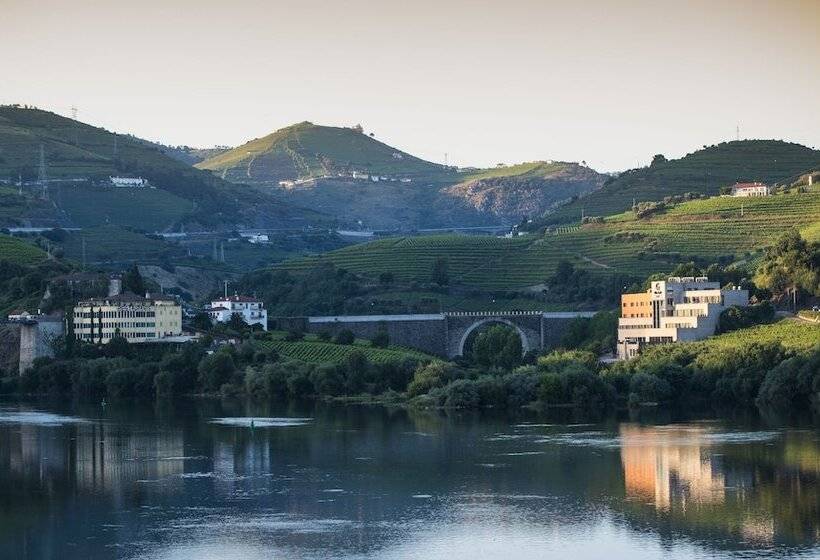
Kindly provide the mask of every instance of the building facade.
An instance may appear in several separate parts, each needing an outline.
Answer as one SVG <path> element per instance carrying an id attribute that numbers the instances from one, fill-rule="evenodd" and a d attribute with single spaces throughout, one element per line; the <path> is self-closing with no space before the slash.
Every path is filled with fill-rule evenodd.
<path id="1" fill-rule="evenodd" d="M 671 277 L 664 281 L 653 281 L 649 290 L 645 293 L 621 295 L 621 315 L 618 326 L 618 359 L 629 359 L 639 354 L 642 347 L 651 344 L 699 340 L 714 334 L 720 314 L 730 306 L 748 306 L 748 291 L 739 289 L 721 289 L 719 282 L 711 282 L 705 277 Z"/>
<path id="2" fill-rule="evenodd" d="M 181 306 L 172 298 L 148 294 L 144 297 L 126 294 L 93 299 L 78 302 L 73 311 L 73 325 L 74 336 L 77 340 L 92 343 L 105 344 L 118 335 L 123 337 L 130 343 L 154 342 L 181 336 L 182 332 L 182 315 Z"/>
<path id="3" fill-rule="evenodd" d="M 213 323 L 226 323 L 231 320 L 232 315 L 237 314 L 241 316 L 245 323 L 251 326 L 256 325 L 261 326 L 263 330 L 267 331 L 267 311 L 264 307 L 264 303 L 259 299 L 243 296 L 235 295 L 221 298 L 217 300 L 212 300 L 210 308 L 206 310 Z"/>
<path id="4" fill-rule="evenodd" d="M 757 197 L 768 196 L 771 194 L 771 190 L 769 186 L 763 183 L 757 182 L 751 183 L 737 183 L 732 186 L 731 195 L 737 197 Z"/>
<path id="5" fill-rule="evenodd" d="M 138 188 L 147 186 L 147 181 L 141 177 L 130 177 L 110 176 L 109 179 L 111 185 L 115 187 L 134 188 Z"/>

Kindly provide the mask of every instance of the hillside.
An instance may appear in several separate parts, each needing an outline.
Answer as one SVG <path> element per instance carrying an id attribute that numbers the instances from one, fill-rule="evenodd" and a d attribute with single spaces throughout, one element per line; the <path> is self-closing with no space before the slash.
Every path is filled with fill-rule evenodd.
<path id="1" fill-rule="evenodd" d="M 155 215 L 148 227 L 163 230 L 183 224 L 205 227 L 233 227 L 240 223 L 270 223 L 278 226 L 299 222 L 305 213 L 247 189 L 242 189 L 165 154 L 159 146 L 128 135 L 117 134 L 45 111 L 14 106 L 1 106 L 0 111 L 0 183 L 16 186 L 20 179 L 23 187 L 3 190 L 4 211 L 0 212 L 0 225 L 86 226 L 108 224 L 132 225 L 139 215 L 134 209 L 146 208 Z M 115 189 L 105 186 L 109 175 L 143 176 L 155 188 L 136 194 L 130 189 Z"/>
<path id="2" fill-rule="evenodd" d="M 696 151 L 676 160 L 655 159 L 649 167 L 628 171 L 606 184 L 603 188 L 561 208 L 546 218 L 545 223 L 562 223 L 578 221 L 582 213 L 587 216 L 604 216 L 627 210 L 636 202 L 661 200 L 665 197 L 692 192 L 714 195 L 722 188 L 737 181 L 759 181 L 773 183 L 786 180 L 820 165 L 820 151 L 797 144 L 774 140 L 743 140 L 722 143 Z"/>
<path id="3" fill-rule="evenodd" d="M 681 203 L 649 218 L 638 219 L 631 211 L 608 218 L 603 222 L 554 229 L 543 235 L 528 235 L 507 239 L 491 237 L 437 236 L 387 238 L 330 252 L 319 256 L 287 261 L 280 266 L 292 270 L 304 270 L 326 260 L 351 271 L 375 276 L 383 272 L 391 272 L 400 281 L 429 282 L 431 267 L 437 257 L 448 258 L 451 283 L 486 290 L 506 290 L 538 285 L 553 273 L 561 260 L 567 260 L 575 266 L 600 274 L 620 273 L 641 279 L 655 272 L 671 271 L 678 263 L 694 260 L 705 264 L 753 259 L 787 227 L 796 227 L 810 240 L 820 240 L 820 190 L 806 193 L 791 193 L 762 198 L 716 197 Z"/>
<path id="4" fill-rule="evenodd" d="M 604 184 L 607 177 L 577 163 L 553 162 L 533 162 L 515 166 L 484 170 L 468 176 L 466 180 L 443 190 L 453 198 L 463 200 L 479 211 L 514 220 L 519 219 L 524 216 L 539 217 L 548 209 L 567 202 L 573 198 L 589 193 L 599 188 Z"/>
<path id="5" fill-rule="evenodd" d="M 308 122 L 303 122 L 279 130 L 264 137 L 252 140 L 240 146 L 199 163 L 196 167 L 214 172 L 229 181 L 278 187 L 278 181 L 349 175 L 355 172 L 371 175 L 386 175 L 420 179 L 431 179 L 454 174 L 445 167 L 422 160 L 378 141 L 363 132 L 350 128 L 318 126 Z"/>
<path id="6" fill-rule="evenodd" d="M 36 264 L 45 260 L 47 256 L 45 252 L 37 247 L 7 235 L 0 234 L 0 260 L 19 265 L 31 265 Z"/>
<path id="7" fill-rule="evenodd" d="M 196 165 L 199 169 L 207 169 L 224 179 L 263 187 L 278 199 L 299 207 L 310 208 L 331 216 L 344 228 L 363 223 L 366 228 L 410 230 L 420 228 L 491 225 L 502 223 L 516 223 L 526 216 L 539 216 L 557 204 L 600 187 L 606 177 L 577 164 L 536 162 L 464 173 L 451 168 L 425 161 L 376 140 L 358 129 L 320 126 L 305 122 L 282 129 L 206 160 Z"/>

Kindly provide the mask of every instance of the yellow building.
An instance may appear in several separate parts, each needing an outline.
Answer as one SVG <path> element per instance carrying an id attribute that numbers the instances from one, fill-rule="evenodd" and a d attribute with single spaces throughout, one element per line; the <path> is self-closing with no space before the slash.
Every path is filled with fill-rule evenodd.
<path id="1" fill-rule="evenodd" d="M 78 302 L 73 311 L 73 328 L 75 338 L 80 341 L 105 344 L 118 334 L 131 343 L 153 342 L 180 336 L 182 332 L 182 319 L 181 306 L 171 298 L 160 296 L 141 297 L 130 294 L 118 295 Z"/>

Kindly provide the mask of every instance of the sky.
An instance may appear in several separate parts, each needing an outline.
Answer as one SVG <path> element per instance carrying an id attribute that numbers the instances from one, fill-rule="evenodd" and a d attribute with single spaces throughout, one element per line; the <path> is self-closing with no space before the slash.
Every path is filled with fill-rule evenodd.
<path id="1" fill-rule="evenodd" d="M 379 140 L 429 160 L 469 167 L 547 159 L 584 162 L 601 171 L 617 171 L 647 164 L 656 152 L 677 158 L 706 145 L 735 139 L 738 124 L 741 138 L 775 138 L 820 147 L 820 0 L 622 0 L 495 0 L 338 0 L 332 1 L 216 0 L 0 0 L 0 103 L 30 104 L 68 116 L 74 106 L 81 121 L 165 143 L 198 146 L 237 145 L 298 121 L 341 126 L 361 124 Z"/>

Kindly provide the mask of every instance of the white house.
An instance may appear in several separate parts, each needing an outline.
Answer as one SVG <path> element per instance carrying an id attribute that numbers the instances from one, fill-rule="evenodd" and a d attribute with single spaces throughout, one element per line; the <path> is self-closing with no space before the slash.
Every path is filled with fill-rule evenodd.
<path id="1" fill-rule="evenodd" d="M 117 187 L 136 188 L 143 187 L 147 186 L 147 181 L 141 177 L 130 177 L 110 176 L 109 180 L 112 186 Z"/>
<path id="2" fill-rule="evenodd" d="M 731 193 L 733 197 L 757 197 L 768 196 L 771 194 L 771 190 L 769 186 L 763 183 L 758 182 L 748 183 L 739 183 L 739 182 L 732 186 Z"/>
<path id="3" fill-rule="evenodd" d="M 211 306 L 206 310 L 213 323 L 227 323 L 231 318 L 233 314 L 239 314 L 247 325 L 260 325 L 263 330 L 267 330 L 267 311 L 264 307 L 264 303 L 260 300 L 244 296 L 234 295 L 211 301 Z"/>
<path id="4" fill-rule="evenodd" d="M 671 277 L 664 281 L 653 281 L 649 290 L 644 293 L 621 295 L 621 316 L 618 322 L 618 355 L 621 360 L 636 356 L 644 346 L 649 344 L 699 340 L 714 334 L 720 314 L 730 306 L 747 306 L 749 302 L 748 290 L 738 289 L 721 289 L 719 282 L 711 282 L 705 277 Z"/>

